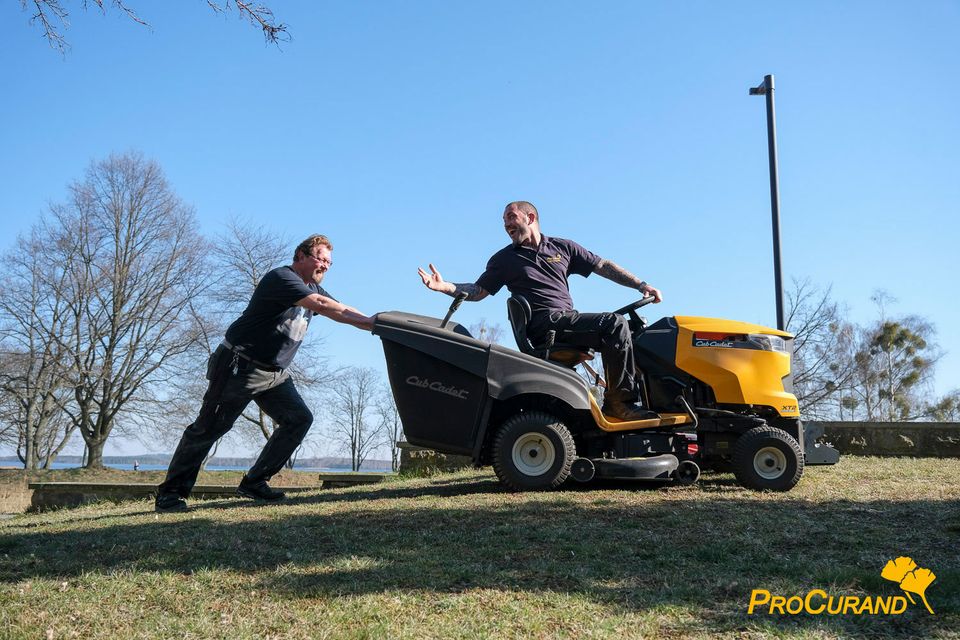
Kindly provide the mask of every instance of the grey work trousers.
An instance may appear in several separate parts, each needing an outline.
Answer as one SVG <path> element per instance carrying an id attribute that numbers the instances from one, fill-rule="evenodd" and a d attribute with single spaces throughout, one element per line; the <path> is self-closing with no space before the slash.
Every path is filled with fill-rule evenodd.
<path id="1" fill-rule="evenodd" d="M 197 420 L 186 428 L 170 463 L 165 480 L 158 488 L 159 494 L 177 494 L 185 498 L 190 494 L 202 464 L 214 443 L 230 429 L 252 399 L 277 425 L 256 461 L 247 473 L 248 481 L 268 480 L 280 471 L 303 440 L 312 424 L 313 417 L 286 370 L 273 372 L 258 368 L 248 361 L 237 358 L 235 354 L 221 345 L 209 358 L 207 370 L 208 385 Z"/>

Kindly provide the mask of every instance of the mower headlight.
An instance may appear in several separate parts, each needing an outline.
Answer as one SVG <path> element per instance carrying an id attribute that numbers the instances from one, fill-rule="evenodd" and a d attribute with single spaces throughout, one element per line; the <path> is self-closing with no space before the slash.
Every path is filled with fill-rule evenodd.
<path id="1" fill-rule="evenodd" d="M 748 341 L 763 350 L 768 351 L 787 352 L 786 343 L 784 339 L 778 336 L 765 334 L 751 334 L 746 337 Z"/>

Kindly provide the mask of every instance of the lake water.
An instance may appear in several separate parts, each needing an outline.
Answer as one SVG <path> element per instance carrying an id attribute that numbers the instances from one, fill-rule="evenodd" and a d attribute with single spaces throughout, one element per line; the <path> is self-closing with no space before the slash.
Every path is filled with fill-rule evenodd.
<path id="1" fill-rule="evenodd" d="M 314 472 L 349 472 L 352 470 L 348 467 L 307 467 L 295 466 L 293 471 Z M 209 471 L 247 471 L 250 466 L 225 466 L 209 465 L 204 468 Z M 140 463 L 139 470 L 144 471 L 167 471 L 167 465 L 147 464 Z M 104 463 L 104 467 L 121 470 L 133 470 L 133 464 Z M 73 463 L 55 462 L 51 466 L 55 469 L 63 469 L 78 468 L 83 465 Z M 390 472 L 390 469 L 370 468 L 364 468 L 363 471 L 377 473 Z"/>

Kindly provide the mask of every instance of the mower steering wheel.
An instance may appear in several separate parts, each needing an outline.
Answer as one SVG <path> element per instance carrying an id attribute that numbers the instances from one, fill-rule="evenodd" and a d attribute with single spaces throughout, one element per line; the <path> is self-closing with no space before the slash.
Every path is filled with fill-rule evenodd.
<path id="1" fill-rule="evenodd" d="M 655 301 L 655 296 L 648 296 L 625 306 L 613 312 L 613 313 L 621 315 L 629 315 L 631 319 L 639 320 L 639 316 L 636 314 L 636 310 Z"/>

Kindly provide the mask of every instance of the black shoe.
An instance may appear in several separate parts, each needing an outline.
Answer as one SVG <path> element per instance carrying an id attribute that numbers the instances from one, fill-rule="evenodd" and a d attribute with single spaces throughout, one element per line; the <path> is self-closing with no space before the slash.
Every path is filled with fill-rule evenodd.
<path id="1" fill-rule="evenodd" d="M 655 419 L 661 418 L 656 412 L 646 409 L 638 403 L 634 402 L 627 403 L 615 402 L 613 403 L 605 403 L 602 409 L 602 413 L 606 416 L 615 418 L 625 421 L 633 421 Z"/>
<path id="2" fill-rule="evenodd" d="M 265 480 L 250 482 L 245 474 L 238 487 L 237 493 L 243 497 L 270 502 L 276 502 L 285 499 L 284 492 L 270 488 Z"/>
<path id="3" fill-rule="evenodd" d="M 184 498 L 177 494 L 161 494 L 157 496 L 155 503 L 155 511 L 161 513 L 185 512 L 189 509 Z"/>

